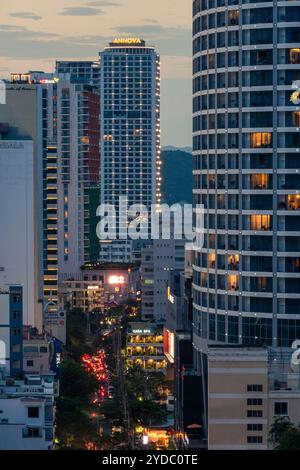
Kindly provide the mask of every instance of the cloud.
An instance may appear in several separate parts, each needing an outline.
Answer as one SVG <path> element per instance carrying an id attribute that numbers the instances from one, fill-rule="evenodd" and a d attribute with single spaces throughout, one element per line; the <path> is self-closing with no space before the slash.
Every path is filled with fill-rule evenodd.
<path id="1" fill-rule="evenodd" d="M 15 12 L 8 14 L 12 17 L 25 19 L 29 19 L 37 21 L 38 20 L 42 19 L 42 17 L 34 13 L 30 12 Z"/>
<path id="2" fill-rule="evenodd" d="M 108 0 L 96 0 L 94 1 L 89 1 L 84 4 L 87 6 L 94 6 L 98 7 L 98 6 L 102 7 L 109 6 L 121 6 L 121 4 L 114 1 Z"/>
<path id="3" fill-rule="evenodd" d="M 29 61 L 44 60 L 50 59 L 54 61 L 56 59 L 97 58 L 99 51 L 105 47 L 111 38 L 99 35 L 71 36 L 65 36 L 48 32 L 31 30 L 23 26 L 13 25 L 0 25 L 0 56 L 10 60 L 28 60 L 28 68 L 31 68 Z"/>
<path id="4" fill-rule="evenodd" d="M 145 22 L 144 23 L 156 24 L 159 22 L 155 19 L 151 18 L 143 18 L 141 21 Z"/>
<path id="5" fill-rule="evenodd" d="M 12 25 L 0 24 L 0 31 L 1 37 L 7 36 L 7 40 L 11 40 L 16 39 L 16 41 L 20 40 L 35 39 L 57 38 L 58 34 L 41 31 L 30 30 L 24 26 L 16 25 Z M 9 44 L 5 44 L 5 46 L 2 50 L 0 47 L 0 55 L 4 55 L 5 50 L 9 48 Z"/>
<path id="6" fill-rule="evenodd" d="M 64 8 L 60 15 L 71 16 L 95 16 L 100 15 L 104 13 L 102 9 L 91 7 L 67 7 L 69 8 Z"/>

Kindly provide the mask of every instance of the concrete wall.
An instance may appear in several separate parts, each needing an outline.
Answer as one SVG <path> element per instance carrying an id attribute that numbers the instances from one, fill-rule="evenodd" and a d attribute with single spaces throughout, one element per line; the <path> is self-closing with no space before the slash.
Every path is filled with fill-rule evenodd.
<path id="1" fill-rule="evenodd" d="M 31 141 L 0 141 L 0 215 L 1 219 L 0 236 L 0 283 L 7 284 L 20 284 L 23 288 L 23 321 L 25 325 L 34 325 L 37 294 L 37 281 L 38 277 L 36 259 L 35 229 L 34 186 L 33 163 L 33 145 Z"/>

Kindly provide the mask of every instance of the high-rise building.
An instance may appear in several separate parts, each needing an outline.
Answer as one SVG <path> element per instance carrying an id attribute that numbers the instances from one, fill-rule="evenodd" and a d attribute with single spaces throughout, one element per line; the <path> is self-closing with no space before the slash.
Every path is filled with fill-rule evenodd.
<path id="1" fill-rule="evenodd" d="M 43 260 L 44 274 L 43 297 L 46 302 L 50 302 L 55 310 L 58 303 L 58 252 L 57 241 L 58 219 L 58 204 L 57 187 L 58 171 L 57 160 L 58 158 L 56 145 L 52 144 L 47 147 L 46 163 L 44 167 L 44 173 L 45 185 L 44 190 L 45 194 L 44 221 L 44 228 L 45 232 L 44 241 Z"/>
<path id="2" fill-rule="evenodd" d="M 5 228 L 3 217 L 14 217 L 5 233 L 1 228 L 1 236 L 6 237 L 8 244 L 15 240 L 13 251 L 5 249 L 2 243 L 1 255 L 11 257 L 10 263 L 15 262 L 17 267 L 18 256 L 15 251 L 20 248 L 20 257 L 25 257 L 26 251 L 22 251 L 23 242 L 32 245 L 31 251 L 27 248 L 27 263 L 33 262 L 34 278 L 34 295 L 30 293 L 29 300 L 32 304 L 27 308 L 27 295 L 25 289 L 24 296 L 24 322 L 26 323 L 30 320 L 38 329 L 42 329 L 42 309 L 38 302 L 43 296 L 43 161 L 46 153 L 47 139 L 45 132 L 46 112 L 43 91 L 42 87 L 32 83 L 28 79 L 28 75 L 12 75 L 12 81 L 6 83 L 6 102 L 0 106 L 0 122 L 8 124 L 7 132 L 3 125 L 0 131 L 1 147 L 2 164 L 7 166 L 7 172 L 0 173 L 4 179 L 12 170 L 16 176 L 15 180 L 10 176 L 1 187 L 1 191 L 10 191 L 10 195 L 2 196 L 3 209 L 1 211 L 1 219 Z M 26 211 L 21 209 L 26 204 L 31 204 L 29 197 L 32 190 L 32 206 L 25 221 L 21 222 L 26 216 Z M 22 238 L 20 231 L 25 229 L 30 231 L 30 237 Z M 3 282 L 22 283 L 17 278 L 11 279 Z M 22 271 L 17 268 L 13 271 L 17 276 Z M 20 228 L 13 229 L 14 224 Z M 28 197 L 24 197 L 25 191 Z"/>
<path id="3" fill-rule="evenodd" d="M 34 143 L 34 198 L 38 224 L 35 235 L 35 244 L 38 255 L 39 283 L 38 298 L 43 299 L 48 311 L 54 311 L 57 305 L 58 271 L 63 279 L 80 272 L 80 268 L 85 262 L 98 259 L 99 251 L 99 241 L 96 237 L 96 211 L 100 198 L 100 162 L 99 143 L 100 137 L 99 114 L 99 98 L 98 85 L 89 84 L 93 79 L 96 84 L 97 64 L 92 62 L 74 63 L 57 63 L 57 72 L 53 74 L 38 71 L 11 75 L 11 82 L 6 85 L 6 105 L 1 106 L 0 115 L 3 121 L 11 123 L 10 135 L 16 127 L 21 135 L 30 136 Z"/>
<path id="4" fill-rule="evenodd" d="M 143 204 L 149 209 L 151 204 L 160 203 L 160 75 L 160 59 L 154 48 L 146 45 L 145 41 L 137 38 L 119 38 L 111 42 L 109 46 L 100 53 L 101 63 L 100 83 L 101 105 L 101 203 L 111 204 L 119 211 L 119 196 L 127 196 L 129 207 L 133 204 Z M 129 262 L 132 257 L 132 247 L 130 241 L 118 239 L 111 243 L 103 243 L 101 247 L 101 260 L 108 261 Z"/>
<path id="5" fill-rule="evenodd" d="M 100 75 L 100 66 L 99 62 L 95 61 L 56 61 L 56 66 L 55 70 L 56 74 L 70 74 L 70 78 L 72 82 L 83 83 L 93 85 L 99 87 Z"/>
<path id="6" fill-rule="evenodd" d="M 194 204 L 203 204 L 206 210 L 204 245 L 202 250 L 195 253 L 194 276 L 194 341 L 196 365 L 205 374 L 205 354 L 209 344 L 224 344 L 289 346 L 300 334 L 299 298 L 300 294 L 300 193 L 300 129 L 297 82 L 300 78 L 300 7 L 289 1 L 256 3 L 247 1 L 195 0 L 193 6 L 193 116 Z"/>
<path id="7" fill-rule="evenodd" d="M 37 259 L 38 255 L 35 236 L 36 226 L 38 222 L 35 209 L 34 198 L 34 164 L 33 141 L 27 140 L 10 138 L 10 133 L 8 125 L 6 134 L 0 132 L 0 209 L 1 219 L 0 242 L 1 249 L 0 258 L 0 283 L 4 285 L 20 285 L 23 289 L 23 319 L 24 325 L 31 325 L 41 329 L 42 325 L 41 311 L 38 302 L 38 282 L 39 276 Z M 2 324 L 6 324 L 3 318 Z"/>
<path id="8" fill-rule="evenodd" d="M 56 70 L 67 70 L 63 73 L 47 74 L 42 72 L 33 74 L 29 77 L 38 86 L 42 86 L 46 112 L 45 123 L 46 146 L 43 169 L 43 179 L 48 182 L 44 186 L 44 233 L 49 232 L 49 216 L 53 224 L 57 219 L 57 232 L 52 234 L 52 246 L 57 245 L 57 266 L 62 279 L 80 272 L 80 268 L 85 262 L 98 259 L 99 249 L 99 242 L 96 238 L 96 211 L 100 198 L 100 158 L 99 147 L 100 135 L 99 116 L 100 104 L 98 88 L 88 83 L 92 73 L 92 62 L 89 71 L 87 62 L 81 75 L 79 66 L 75 67 L 75 63 L 67 63 L 64 67 L 58 62 Z M 44 238 L 44 270 L 47 270 L 48 263 L 45 257 L 49 248 L 49 241 Z M 56 205 L 49 208 L 49 200 L 56 197 Z M 44 275 L 49 276 L 49 272 Z"/>
<path id="9" fill-rule="evenodd" d="M 100 101 L 98 92 L 91 85 L 74 83 L 62 80 L 57 85 L 56 91 L 57 119 L 57 149 L 59 157 L 58 168 L 59 173 L 58 186 L 58 216 L 60 223 L 58 229 L 58 267 L 63 279 L 80 272 L 80 268 L 85 262 L 98 259 L 99 240 L 95 240 L 96 228 L 96 211 L 100 198 L 99 180 L 100 176 L 100 162 L 99 143 L 100 139 L 99 112 Z"/>

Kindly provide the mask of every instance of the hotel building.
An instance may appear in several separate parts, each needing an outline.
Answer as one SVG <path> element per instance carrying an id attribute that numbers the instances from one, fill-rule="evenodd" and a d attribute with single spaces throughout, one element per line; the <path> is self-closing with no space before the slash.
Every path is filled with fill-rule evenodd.
<path id="1" fill-rule="evenodd" d="M 138 38 L 120 38 L 113 41 L 100 53 L 101 65 L 101 73 L 100 88 L 102 106 L 100 123 L 101 131 L 101 202 L 113 205 L 119 211 L 119 196 L 126 196 L 128 200 L 128 205 L 137 204 L 143 204 L 149 209 L 151 204 L 160 203 L 160 74 L 160 59 L 154 48 Z M 107 242 L 101 244 L 101 256 L 102 261 L 121 262 L 130 262 L 132 258 L 132 248 L 130 240 L 117 239 L 112 243 Z"/>

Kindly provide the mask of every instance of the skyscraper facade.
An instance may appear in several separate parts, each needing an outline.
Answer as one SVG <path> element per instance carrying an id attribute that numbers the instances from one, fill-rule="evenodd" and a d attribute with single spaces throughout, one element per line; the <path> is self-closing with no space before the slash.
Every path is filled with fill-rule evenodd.
<path id="1" fill-rule="evenodd" d="M 76 78 L 75 73 L 79 66 L 70 73 L 53 74 L 44 85 L 46 95 L 47 111 L 47 134 L 50 147 L 55 143 L 57 154 L 57 173 L 52 190 L 57 192 L 57 217 L 58 221 L 56 238 L 57 244 L 58 269 L 62 280 L 80 273 L 80 268 L 85 262 L 98 259 L 99 249 L 99 241 L 92 236 L 96 231 L 96 211 L 100 198 L 100 153 L 99 149 L 100 133 L 99 121 L 100 99 L 97 87 L 84 82 L 93 74 L 87 74 L 87 65 L 85 69 L 85 75 Z M 51 174 L 48 178 L 54 178 L 54 167 Z M 38 78 L 43 82 L 45 73 Z M 66 66 L 63 70 L 69 70 Z"/>
<path id="2" fill-rule="evenodd" d="M 101 133 L 101 202 L 114 205 L 118 211 L 120 196 L 126 196 L 129 205 L 143 203 L 147 208 L 153 203 L 160 203 L 160 59 L 154 48 L 146 45 L 143 40 L 136 38 L 115 39 L 100 55 L 101 61 L 101 75 L 100 85 L 101 101 L 101 117 L 100 121 Z M 113 243 L 102 244 L 101 259 L 108 261 L 130 261 L 132 256 L 131 245 L 127 240 L 117 240 Z"/>
<path id="3" fill-rule="evenodd" d="M 71 81 L 79 83 L 83 83 L 93 85 L 99 87 L 100 75 L 100 65 L 98 61 L 56 61 L 56 65 L 55 72 L 58 74 L 70 74 Z"/>
<path id="4" fill-rule="evenodd" d="M 100 156 L 99 145 L 100 137 L 99 114 L 100 110 L 99 81 L 99 64 L 92 62 L 58 62 L 56 73 L 32 72 L 11 75 L 11 83 L 7 85 L 7 105 L 0 108 L 1 121 L 11 123 L 10 136 L 16 127 L 21 135 L 31 136 L 34 142 L 34 184 L 36 211 L 38 224 L 35 242 L 38 255 L 40 282 L 39 297 L 54 310 L 57 304 L 58 286 L 58 271 L 62 280 L 76 276 L 85 262 L 98 259 L 99 251 L 99 241 L 96 237 L 96 210 L 100 200 Z"/>
<path id="5" fill-rule="evenodd" d="M 300 313 L 299 308 L 300 286 L 300 122 L 299 93 L 296 82 L 300 79 L 300 7 L 295 1 L 270 2 L 223 0 L 194 0 L 193 5 L 193 118 L 194 202 L 205 206 L 205 233 L 203 250 L 195 252 L 194 275 L 194 343 L 198 368 L 208 344 L 224 344 L 288 346 L 300 335 Z"/>

